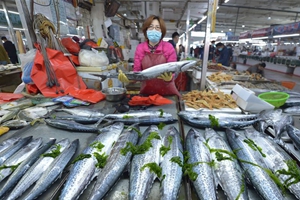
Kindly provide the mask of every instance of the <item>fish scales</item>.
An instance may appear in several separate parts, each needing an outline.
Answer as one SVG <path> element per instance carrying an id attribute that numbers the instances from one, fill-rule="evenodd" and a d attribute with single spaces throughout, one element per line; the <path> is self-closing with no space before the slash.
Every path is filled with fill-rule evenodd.
<path id="1" fill-rule="evenodd" d="M 94 133 L 98 132 L 98 129 L 95 127 L 83 125 L 79 123 L 73 122 L 68 120 L 50 119 L 45 119 L 46 124 L 55 128 L 67 130 L 83 132 L 87 132 Z"/>
<path id="2" fill-rule="evenodd" d="M 111 152 L 111 154 L 108 159 L 107 163 L 97 178 L 97 181 L 93 189 L 89 198 L 89 200 L 93 200 L 102 199 L 108 191 L 112 188 L 114 183 L 115 183 L 122 173 L 130 161 L 132 154 L 133 153 L 129 152 L 125 155 L 120 154 L 121 149 L 125 148 L 127 142 L 131 142 L 135 146 L 138 140 L 138 132 L 135 130 L 136 129 L 140 130 L 138 126 L 135 126 L 135 129 L 133 129 L 130 127 L 123 131 L 116 143 L 115 143 Z"/>
<path id="3" fill-rule="evenodd" d="M 104 131 L 100 134 L 91 142 L 89 146 L 84 149 L 83 154 L 91 154 L 92 157 L 77 161 L 73 166 L 64 185 L 61 193 L 59 197 L 60 200 L 65 200 L 78 199 L 79 197 L 90 183 L 98 172 L 98 170 L 96 167 L 97 161 L 93 153 L 97 152 L 100 154 L 104 153 L 109 156 L 113 143 L 117 140 L 121 133 L 124 127 L 124 123 L 115 123 L 109 127 L 104 129 Z M 95 142 L 101 142 L 104 146 L 100 153 L 97 149 L 91 146 Z"/>
<path id="4" fill-rule="evenodd" d="M 183 154 L 182 156 L 183 149 L 180 137 L 180 135 L 177 129 L 173 126 L 171 126 L 168 130 L 166 134 L 163 139 L 163 145 L 167 147 L 169 146 L 169 138 L 173 138 L 170 146 L 170 150 L 163 156 L 163 160 L 161 164 L 162 170 L 162 175 L 166 175 L 162 182 L 161 191 L 161 199 L 164 200 L 172 200 L 177 199 L 178 194 L 181 183 L 182 177 L 182 167 L 180 167 L 177 163 L 171 162 L 171 158 L 176 157 L 178 156 L 182 162 L 183 164 Z"/>
<path id="5" fill-rule="evenodd" d="M 265 171 L 259 167 L 247 163 L 241 162 L 241 165 L 244 170 L 257 191 L 258 191 L 263 198 L 267 200 L 283 200 L 284 198 L 281 193 L 281 192 L 275 183 Z M 246 138 L 244 132 L 238 132 L 232 129 L 226 129 L 226 133 L 228 141 L 232 149 L 240 149 L 236 154 L 238 158 L 249 162 L 257 164 L 264 168 L 268 167 L 264 163 L 262 155 L 259 152 L 255 151 L 248 146 L 244 141 Z"/>
<path id="6" fill-rule="evenodd" d="M 5 150 L 0 153 L 0 165 L 2 165 L 5 161 L 19 150 L 24 146 L 28 144 L 32 139 L 32 136 L 27 136 L 29 137 L 22 138 L 15 144 L 9 147 Z"/>
<path id="7" fill-rule="evenodd" d="M 29 143 L 25 146 L 24 146 L 18 151 L 4 162 L 3 165 L 10 166 L 16 165 L 19 164 L 32 155 L 39 147 L 42 143 L 42 138 L 37 138 L 35 139 L 34 139 Z M 5 168 L 1 170 L 0 171 L 0 182 L 2 181 L 13 172 L 11 168 Z"/>
<path id="8" fill-rule="evenodd" d="M 41 177 L 43 173 L 50 165 L 54 160 L 56 158 L 50 157 L 40 157 L 34 164 L 24 175 L 14 188 L 6 200 L 14 200 L 18 198 L 20 196 L 32 185 Z M 53 152 L 51 151 L 57 148 L 57 144 L 58 145 L 62 148 L 60 148 L 60 153 L 70 145 L 70 143 L 69 139 L 63 139 L 51 147 L 44 154 Z"/>
<path id="9" fill-rule="evenodd" d="M 217 199 L 216 194 L 216 187 L 213 176 L 213 172 L 212 167 L 205 163 L 201 163 L 193 167 L 192 169 L 198 176 L 196 180 L 192 181 L 195 189 L 198 196 L 201 200 L 215 200 Z M 204 134 L 204 130 L 200 130 L 201 132 L 198 131 L 194 129 L 190 129 L 186 137 L 186 149 L 189 153 L 190 157 L 188 161 L 189 164 L 200 162 L 209 162 L 211 161 L 209 149 L 205 146 L 204 141 L 205 143 Z"/>
<path id="10" fill-rule="evenodd" d="M 246 137 L 252 139 L 256 144 L 262 148 L 262 152 L 267 156 L 265 158 L 264 156 L 264 161 L 268 168 L 272 170 L 273 172 L 274 173 L 278 171 L 283 169 L 288 170 L 288 165 L 287 167 L 286 161 L 293 160 L 280 146 L 264 134 L 260 133 L 253 129 L 250 129 L 250 128 L 245 130 Z M 299 199 L 300 199 L 300 184 L 299 182 L 291 185 L 288 189 Z M 286 175 L 279 175 L 279 177 L 282 183 L 290 177 Z M 298 170 L 300 169 L 299 167 Z"/>
<path id="11" fill-rule="evenodd" d="M 33 164 L 34 162 L 38 160 L 40 155 L 50 148 L 50 146 L 54 144 L 55 140 L 56 139 L 52 139 L 44 145 L 43 145 L 36 150 L 36 151 L 31 154 L 31 156 L 24 160 L 18 167 L 9 177 L 0 191 L 0 198 L 4 196 L 8 191 L 14 187 L 26 172 Z"/>
<path id="12" fill-rule="evenodd" d="M 242 170 L 237 161 L 238 160 L 226 160 L 218 161 L 214 152 L 211 154 L 213 159 L 216 163 L 217 167 L 213 168 L 217 178 L 216 183 L 219 183 L 229 200 L 235 200 L 238 196 L 241 191 L 244 185 L 244 192 L 239 196 L 238 200 L 244 200 L 249 199 L 247 188 L 245 185 L 246 184 L 244 179 Z M 205 138 L 208 142 L 209 147 L 213 149 L 220 149 L 225 150 L 232 153 L 232 150 L 225 140 L 225 139 L 212 129 L 210 128 L 205 130 Z"/>
<path id="13" fill-rule="evenodd" d="M 0 145 L 0 153 L 7 149 L 8 148 L 18 143 L 21 139 L 20 137 L 14 137 L 7 139 L 3 141 Z"/>
<path id="14" fill-rule="evenodd" d="M 85 117 L 97 118 L 98 117 L 103 117 L 104 115 L 103 113 L 92 110 L 87 109 L 73 108 L 71 109 L 56 109 L 56 111 L 60 111 L 65 112 L 72 115 L 76 116 Z"/>
<path id="15" fill-rule="evenodd" d="M 60 175 L 63 171 L 75 153 L 79 144 L 79 140 L 77 139 L 76 139 L 57 157 L 55 159 L 50 165 L 37 182 L 30 192 L 25 198 L 24 196 L 24 200 L 31 200 L 35 199 L 45 191 L 52 183 L 58 179 Z"/>
<path id="16" fill-rule="evenodd" d="M 299 150 L 300 148 L 300 130 L 297 128 L 289 124 L 286 127 L 287 132 L 289 136 L 292 141 L 295 148 Z"/>
<path id="17" fill-rule="evenodd" d="M 143 154 L 139 154 L 134 156 L 132 160 L 131 165 L 129 185 L 129 200 L 134 200 L 147 199 L 148 196 L 150 192 L 154 181 L 156 177 L 156 175 L 147 168 L 141 171 L 141 169 L 144 165 L 149 163 L 153 163 L 153 162 L 159 165 L 160 154 L 159 153 L 159 149 L 161 145 L 161 141 L 157 139 L 153 139 L 151 142 L 152 146 L 148 151 Z M 155 132 L 159 133 L 157 126 L 153 125 L 147 128 L 143 135 L 138 144 L 139 145 L 143 144 L 144 142 L 150 134 L 151 132 Z"/>

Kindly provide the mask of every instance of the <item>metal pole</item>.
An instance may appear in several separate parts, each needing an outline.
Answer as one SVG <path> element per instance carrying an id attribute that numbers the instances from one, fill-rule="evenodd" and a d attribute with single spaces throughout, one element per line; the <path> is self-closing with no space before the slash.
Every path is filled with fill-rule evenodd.
<path id="1" fill-rule="evenodd" d="M 33 43 L 37 41 L 35 33 L 33 29 L 33 24 L 32 26 L 33 20 L 33 18 L 32 20 L 27 6 L 25 0 L 17 0 L 19 1 L 15 1 L 17 6 L 18 12 L 21 14 L 19 15 L 21 20 L 22 26 L 24 29 L 25 35 L 27 40 L 27 44 L 29 49 L 33 49 L 34 47 Z"/>
<path id="2" fill-rule="evenodd" d="M 187 58 L 189 54 L 189 50 L 190 38 L 189 29 L 190 15 L 190 11 L 189 2 L 188 4 L 187 14 L 186 27 L 186 35 L 184 36 L 186 36 L 185 40 L 186 38 L 185 51 L 185 58 Z"/>
<path id="3" fill-rule="evenodd" d="M 8 24 L 8 30 L 11 36 L 12 40 L 16 47 L 18 46 L 16 37 L 15 36 L 12 24 L 11 24 L 8 14 L 6 5 L 4 1 L 2 3 L 3 10 L 6 18 L 6 20 Z"/>
<path id="4" fill-rule="evenodd" d="M 298 14 L 300 13 L 297 13 L 295 18 L 295 22 L 297 22 Z"/>
<path id="5" fill-rule="evenodd" d="M 236 34 L 236 30 L 238 21 L 239 13 L 240 8 L 238 8 L 237 13 L 236 22 L 235 22 L 234 35 Z"/>
<path id="6" fill-rule="evenodd" d="M 208 62 L 209 49 L 210 41 L 211 25 L 212 17 L 212 13 L 214 2 L 214 0 L 208 0 L 208 7 L 207 16 L 206 27 L 205 42 L 203 60 L 202 65 L 201 76 L 200 85 L 200 89 L 201 91 L 205 89 L 206 79 L 207 66 Z"/>

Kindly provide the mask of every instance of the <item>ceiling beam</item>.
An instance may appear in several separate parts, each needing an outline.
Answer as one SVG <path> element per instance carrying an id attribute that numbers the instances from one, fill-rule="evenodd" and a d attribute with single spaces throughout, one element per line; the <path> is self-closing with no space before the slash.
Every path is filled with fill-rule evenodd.
<path id="1" fill-rule="evenodd" d="M 267 8 L 257 7 L 241 6 L 234 5 L 222 4 L 219 6 L 226 7 L 236 8 L 251 9 L 259 10 L 270 11 L 281 12 L 292 13 L 297 14 L 295 13 L 300 13 L 299 11 L 284 10 L 274 9 Z"/>
<path id="2" fill-rule="evenodd" d="M 183 17 L 186 10 L 188 6 L 188 4 L 190 1 L 191 0 L 186 0 L 184 7 L 179 19 L 177 20 L 176 27 L 179 28 L 179 25 L 182 18 Z"/>

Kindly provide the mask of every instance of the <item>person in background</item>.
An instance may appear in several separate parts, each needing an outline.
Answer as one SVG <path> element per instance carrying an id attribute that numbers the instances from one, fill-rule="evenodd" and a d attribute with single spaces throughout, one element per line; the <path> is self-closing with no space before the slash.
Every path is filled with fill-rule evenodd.
<path id="1" fill-rule="evenodd" d="M 178 44 L 179 38 L 179 33 L 178 32 L 174 32 L 172 35 L 172 40 L 167 41 L 170 43 L 171 43 L 175 50 L 175 52 L 177 52 L 176 47 L 177 42 Z M 177 57 L 177 61 L 181 60 L 180 59 L 180 55 L 178 53 Z"/>
<path id="2" fill-rule="evenodd" d="M 170 42 L 166 42 L 162 40 L 166 33 L 166 26 L 164 20 L 158 16 L 152 15 L 147 18 L 143 24 L 142 30 L 144 34 L 146 41 L 139 44 L 136 49 L 134 59 L 134 64 L 133 71 L 138 72 L 157 65 L 170 62 L 177 62 L 177 56 L 174 48 Z M 176 95 L 181 96 L 175 86 L 173 74 L 171 73 L 165 73 L 161 75 L 157 78 L 145 81 L 142 82 L 140 92 L 142 94 L 152 95 L 154 94 L 167 95 L 171 95 L 170 86 L 174 86 Z M 120 71 L 118 79 L 122 82 L 129 82 L 125 74 Z"/>
<path id="3" fill-rule="evenodd" d="M 238 57 L 240 54 L 241 53 L 239 47 L 237 46 L 235 46 L 233 52 L 233 57 L 232 62 L 236 63 L 237 61 L 238 63 Z"/>
<path id="4" fill-rule="evenodd" d="M 259 63 L 255 65 L 249 67 L 246 71 L 252 74 L 252 73 L 256 73 L 262 75 L 260 76 L 264 77 L 264 70 L 266 66 L 266 64 L 264 63 Z"/>
<path id="5" fill-rule="evenodd" d="M 3 40 L 3 45 L 7 53 L 9 58 L 10 58 L 11 63 L 15 64 L 18 63 L 18 58 L 16 49 L 14 44 L 10 41 L 9 42 L 5 36 L 4 36 L 2 37 L 1 38 L 2 42 Z"/>
<path id="6" fill-rule="evenodd" d="M 2 45 L 0 45 L 0 65 L 5 65 L 10 63 L 10 61 L 6 51 Z"/>
<path id="7" fill-rule="evenodd" d="M 181 43 L 179 46 L 179 52 L 178 56 L 181 57 L 182 53 L 184 54 L 185 52 L 185 48 Z M 184 55 L 183 54 L 183 56 L 184 56 Z"/>
<path id="8" fill-rule="evenodd" d="M 213 60 L 214 59 L 215 47 L 215 41 L 211 41 L 211 45 L 209 47 L 209 53 L 208 60 Z"/>
<path id="9" fill-rule="evenodd" d="M 220 63 L 225 66 L 230 66 L 230 52 L 226 46 L 224 46 L 224 44 L 220 42 L 216 45 L 216 49 L 217 49 L 219 53 L 219 57 L 218 58 L 217 63 Z"/>
<path id="10" fill-rule="evenodd" d="M 227 44 L 226 46 L 229 51 L 230 55 L 230 62 L 232 62 L 233 56 L 233 52 L 232 45 L 231 44 Z"/>

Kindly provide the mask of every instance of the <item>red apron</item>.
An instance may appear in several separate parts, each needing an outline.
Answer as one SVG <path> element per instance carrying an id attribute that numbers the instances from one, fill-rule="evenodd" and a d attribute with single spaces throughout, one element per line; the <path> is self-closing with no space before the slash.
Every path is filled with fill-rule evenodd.
<path id="1" fill-rule="evenodd" d="M 167 82 L 161 79 L 154 78 L 154 79 L 143 81 L 141 86 L 140 93 L 143 94 L 151 95 L 158 94 L 163 96 L 168 95 L 176 95 L 180 97 L 181 96 L 176 88 L 175 83 L 173 78 L 170 82 Z M 160 64 L 168 63 L 165 57 L 162 53 L 147 53 L 143 59 L 142 62 L 142 70 L 144 70 L 151 67 Z"/>

